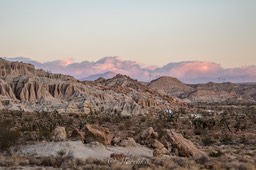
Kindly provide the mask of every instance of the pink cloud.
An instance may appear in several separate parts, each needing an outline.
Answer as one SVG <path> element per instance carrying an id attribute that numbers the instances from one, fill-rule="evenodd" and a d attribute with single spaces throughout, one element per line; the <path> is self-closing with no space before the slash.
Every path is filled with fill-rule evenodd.
<path id="1" fill-rule="evenodd" d="M 60 61 L 60 65 L 65 66 L 67 66 L 73 63 L 73 59 L 72 58 L 68 58 L 66 59 L 58 60 Z"/>
<path id="2" fill-rule="evenodd" d="M 136 62 L 135 61 L 123 60 L 118 57 L 106 57 L 99 60 L 95 62 L 86 61 L 79 63 L 75 63 L 71 58 L 60 60 L 46 62 L 42 63 L 26 58 L 18 57 L 20 58 L 9 58 L 9 60 L 15 61 L 19 61 L 28 62 L 34 64 L 37 68 L 41 68 L 55 73 L 59 73 L 71 75 L 79 79 L 93 75 L 102 74 L 109 71 L 116 73 L 124 74 L 141 81 L 148 81 L 152 79 L 156 78 L 160 76 L 170 76 L 175 77 L 187 83 L 193 83 L 213 81 L 217 82 L 220 78 L 227 81 L 239 82 L 250 81 L 256 81 L 256 66 L 252 66 L 236 68 L 228 68 L 224 69 L 220 65 L 213 62 L 201 61 L 187 61 L 176 63 L 170 63 L 166 65 L 161 67 L 153 66 L 148 67 L 144 67 Z"/>

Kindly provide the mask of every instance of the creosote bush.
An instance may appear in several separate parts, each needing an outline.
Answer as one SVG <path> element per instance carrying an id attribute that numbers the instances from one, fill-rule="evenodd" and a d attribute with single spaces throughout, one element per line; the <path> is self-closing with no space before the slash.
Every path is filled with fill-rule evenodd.
<path id="1" fill-rule="evenodd" d="M 20 136 L 18 131 L 12 130 L 10 129 L 12 126 L 11 122 L 7 121 L 3 121 L 1 122 L 0 123 L 0 151 L 3 151 L 8 149 L 8 148 L 16 143 L 19 137 Z"/>

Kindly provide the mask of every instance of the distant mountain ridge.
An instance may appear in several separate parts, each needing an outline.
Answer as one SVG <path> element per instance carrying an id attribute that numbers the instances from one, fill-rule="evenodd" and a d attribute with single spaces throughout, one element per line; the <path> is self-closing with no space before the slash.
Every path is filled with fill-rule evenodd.
<path id="1" fill-rule="evenodd" d="M 186 84 L 175 78 L 166 76 L 160 77 L 147 84 L 138 81 L 126 75 L 118 74 L 109 79 L 100 78 L 94 81 L 80 81 L 68 75 L 58 74 L 53 74 L 41 69 L 36 69 L 33 65 L 20 62 L 11 62 L 0 58 L 0 109 L 21 110 L 28 111 L 71 112 L 88 113 L 92 112 L 113 113 L 117 113 L 123 115 L 140 114 L 157 113 L 162 110 L 167 109 L 176 109 L 181 106 L 186 106 L 186 103 L 200 103 L 204 102 L 209 103 L 255 103 L 256 99 L 256 84 L 239 84 L 226 82 L 224 83 L 217 83 L 211 82 L 204 84 Z"/>
<path id="2" fill-rule="evenodd" d="M 97 61 L 83 61 L 79 63 L 75 62 L 71 59 L 67 59 L 51 61 L 41 63 L 28 58 L 20 57 L 14 58 L 4 58 L 10 61 L 20 61 L 32 63 L 37 68 L 49 71 L 55 73 L 59 73 L 73 76 L 77 79 L 84 80 L 88 80 L 92 81 L 100 77 L 111 78 L 107 74 L 112 72 L 114 73 L 127 75 L 131 77 L 140 81 L 147 82 L 162 76 L 168 76 L 177 78 L 183 82 L 193 84 L 210 82 L 210 81 L 218 83 L 229 81 L 230 82 L 255 82 L 256 78 L 256 66 L 254 65 L 234 68 L 224 68 L 220 65 L 213 62 L 203 61 L 186 61 L 171 63 L 169 63 L 161 67 L 153 66 L 146 67 L 141 65 L 134 61 L 124 60 L 118 57 L 105 57 Z"/>
<path id="3" fill-rule="evenodd" d="M 211 103 L 219 103 L 223 102 L 230 103 L 256 103 L 256 84 L 239 84 L 227 82 L 221 83 L 217 83 L 211 82 L 204 84 L 195 84 L 191 85 L 182 83 L 182 82 L 175 78 L 165 76 L 152 81 L 148 85 L 148 87 L 165 93 L 170 96 L 175 97 L 187 102 L 198 103 L 196 102 Z"/>
<path id="4" fill-rule="evenodd" d="M 115 76 L 116 74 L 117 76 L 117 73 L 110 71 L 107 72 L 99 74 L 91 75 L 89 76 L 84 78 L 80 78 L 79 80 L 84 81 L 94 81 L 100 78 L 109 79 Z"/>

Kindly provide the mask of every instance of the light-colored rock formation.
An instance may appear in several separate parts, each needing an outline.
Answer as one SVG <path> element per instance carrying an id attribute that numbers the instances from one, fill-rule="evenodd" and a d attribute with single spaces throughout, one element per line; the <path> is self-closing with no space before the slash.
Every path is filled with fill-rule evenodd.
<path id="1" fill-rule="evenodd" d="M 53 112 L 57 111 L 59 113 L 65 112 L 86 113 L 93 113 L 97 112 L 104 113 L 112 113 L 120 115 L 129 115 L 146 114 L 150 112 L 154 112 L 157 113 L 157 111 L 170 106 L 174 108 L 179 105 L 173 101 L 171 97 L 167 99 L 162 97 L 161 95 L 151 90 L 146 86 L 126 76 L 118 75 L 111 79 L 93 82 L 80 82 L 74 79 L 73 77 L 59 74 L 53 74 L 40 69 L 35 69 L 33 65 L 19 62 L 11 62 L 1 59 L 0 60 L 0 109 L 17 110 L 47 112 Z"/>
<path id="2" fill-rule="evenodd" d="M 25 76 L 34 77 L 32 76 L 44 77 L 54 79 L 60 79 L 66 81 L 68 80 L 77 81 L 71 76 L 60 74 L 53 74 L 48 72 L 41 69 L 35 69 L 34 65 L 21 62 L 11 62 L 0 58 L 0 77 L 10 77 Z"/>
<path id="3" fill-rule="evenodd" d="M 111 136 L 110 132 L 108 128 L 101 127 L 97 125 L 86 125 L 84 129 L 85 134 L 84 135 L 84 140 L 87 144 L 88 143 L 96 141 L 106 145 L 109 145 L 111 143 L 112 135 Z"/>
<path id="4" fill-rule="evenodd" d="M 52 140 L 55 141 L 62 141 L 66 140 L 67 136 L 66 132 L 65 127 L 58 127 L 60 126 L 56 127 L 53 131 L 52 136 Z"/>
<path id="5" fill-rule="evenodd" d="M 207 156 L 206 153 L 205 153 L 196 147 L 190 140 L 186 139 L 180 134 L 177 133 L 173 131 L 171 131 L 168 135 L 168 136 L 173 148 L 176 148 L 178 151 L 179 156 L 189 157 L 192 156 L 198 157 L 203 156 Z"/>
<path id="6" fill-rule="evenodd" d="M 156 157 L 160 157 L 164 155 L 166 155 L 170 152 L 164 147 L 160 148 L 155 148 L 153 151 L 153 156 Z"/>

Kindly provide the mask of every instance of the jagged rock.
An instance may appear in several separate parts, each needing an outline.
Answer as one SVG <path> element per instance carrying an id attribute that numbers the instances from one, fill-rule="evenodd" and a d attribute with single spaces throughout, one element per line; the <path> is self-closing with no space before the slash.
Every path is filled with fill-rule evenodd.
<path id="1" fill-rule="evenodd" d="M 107 145 L 111 143 L 112 135 L 111 136 L 110 132 L 108 128 L 101 127 L 97 125 L 86 125 L 84 129 L 85 134 L 84 137 L 86 143 L 88 143 L 96 141 L 101 143 Z"/>
<path id="2" fill-rule="evenodd" d="M 56 127 L 53 131 L 52 138 L 52 140 L 57 141 L 62 141 L 66 140 L 67 137 L 65 127 L 58 127 L 60 126 Z"/>
<path id="3" fill-rule="evenodd" d="M 119 145 L 124 147 L 129 146 L 136 146 L 137 145 L 134 139 L 133 138 L 129 138 L 128 136 L 128 138 L 121 140 L 121 143 L 120 141 Z"/>
<path id="4" fill-rule="evenodd" d="M 79 131 L 78 129 L 74 129 L 71 134 L 70 139 L 71 140 L 75 141 L 78 140 L 84 141 L 84 136 L 83 132 Z"/>
<path id="5" fill-rule="evenodd" d="M 206 153 L 205 153 L 196 147 L 190 140 L 186 139 L 180 134 L 177 133 L 173 131 L 171 131 L 168 135 L 168 136 L 173 148 L 176 148 L 178 151 L 179 156 L 187 157 L 194 156 L 207 156 Z"/>
<path id="6" fill-rule="evenodd" d="M 143 133 L 140 134 L 140 138 L 143 140 L 146 140 L 152 138 L 153 138 L 153 139 L 158 137 L 158 133 L 154 131 L 155 130 L 151 127 L 148 128 L 141 132 Z"/>

